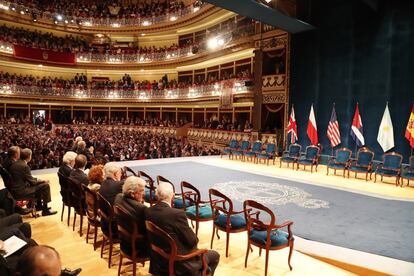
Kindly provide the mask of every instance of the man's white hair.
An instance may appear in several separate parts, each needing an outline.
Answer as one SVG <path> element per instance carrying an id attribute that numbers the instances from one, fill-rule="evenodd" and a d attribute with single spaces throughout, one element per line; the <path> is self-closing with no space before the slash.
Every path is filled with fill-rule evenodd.
<path id="1" fill-rule="evenodd" d="M 164 182 L 160 182 L 160 183 L 157 188 L 156 193 L 158 200 L 167 200 L 167 201 L 171 200 L 174 194 L 173 188 L 172 187 L 170 183 Z"/>
<path id="2" fill-rule="evenodd" d="M 75 139 L 75 143 L 77 143 L 84 140 L 83 139 L 81 136 L 77 136 Z"/>
<path id="3" fill-rule="evenodd" d="M 75 161 L 75 159 L 77 156 L 77 154 L 76 153 L 72 151 L 69 151 L 65 153 L 63 157 L 62 162 L 67 165 L 68 164 Z"/>
<path id="4" fill-rule="evenodd" d="M 125 195 L 129 195 L 138 191 L 139 188 L 144 189 L 145 189 L 146 181 L 141 178 L 134 176 L 129 176 L 125 181 L 123 186 L 122 189 L 122 193 Z"/>
<path id="5" fill-rule="evenodd" d="M 107 177 L 113 178 L 115 173 L 116 173 L 121 170 L 121 167 L 117 164 L 114 162 L 109 162 L 105 164 L 104 169 L 105 178 L 109 178 Z"/>

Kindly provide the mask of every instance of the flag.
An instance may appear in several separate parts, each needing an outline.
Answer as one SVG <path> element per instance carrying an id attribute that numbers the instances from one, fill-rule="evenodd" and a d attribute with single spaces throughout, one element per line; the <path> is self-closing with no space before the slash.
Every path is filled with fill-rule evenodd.
<path id="1" fill-rule="evenodd" d="M 365 144 L 365 142 L 363 134 L 363 126 L 360 114 L 359 115 L 358 103 L 357 103 L 355 112 L 352 123 L 351 132 L 350 134 L 358 147 L 364 146 Z"/>
<path id="2" fill-rule="evenodd" d="M 385 152 L 394 147 L 394 140 L 393 127 L 390 114 L 388 107 L 388 103 L 387 103 L 382 119 L 379 129 L 377 140 L 384 152 Z"/>
<path id="3" fill-rule="evenodd" d="M 332 112 L 330 120 L 328 124 L 327 134 L 329 141 L 330 139 L 331 146 L 332 148 L 340 144 L 341 142 L 339 127 L 339 123 L 338 123 L 336 114 L 334 105 L 332 111 Z"/>
<path id="4" fill-rule="evenodd" d="M 318 144 L 318 140 L 317 129 L 316 121 L 313 107 L 313 103 L 311 106 L 311 107 L 308 124 L 307 129 L 307 134 L 311 142 L 311 144 L 316 145 Z"/>
<path id="5" fill-rule="evenodd" d="M 292 106 L 291 113 L 289 118 L 289 122 L 287 128 L 288 135 L 290 132 L 290 140 L 291 144 L 295 143 L 298 139 L 297 134 L 297 124 L 295 118 L 295 114 L 293 104 Z"/>
<path id="6" fill-rule="evenodd" d="M 405 138 L 409 141 L 411 147 L 414 148 L 414 103 L 413 105 L 409 119 L 407 125 L 405 134 Z"/>

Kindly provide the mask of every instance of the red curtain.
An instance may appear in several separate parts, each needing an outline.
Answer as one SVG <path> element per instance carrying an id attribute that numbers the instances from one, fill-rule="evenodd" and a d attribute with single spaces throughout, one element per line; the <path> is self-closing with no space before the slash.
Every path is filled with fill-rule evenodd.
<path id="1" fill-rule="evenodd" d="M 36 48 L 25 47 L 25 46 L 14 45 L 14 57 L 16 58 L 35 61 L 46 63 L 62 64 L 66 64 L 75 65 L 75 53 L 70 53 L 56 52 L 49 50 L 44 50 Z"/>

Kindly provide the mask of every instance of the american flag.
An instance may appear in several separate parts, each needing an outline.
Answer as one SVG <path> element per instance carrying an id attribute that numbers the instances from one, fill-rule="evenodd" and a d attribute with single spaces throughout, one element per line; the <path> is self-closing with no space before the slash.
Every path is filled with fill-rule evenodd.
<path id="1" fill-rule="evenodd" d="M 332 148 L 340 144 L 341 142 L 339 127 L 335 110 L 335 107 L 333 107 L 331 117 L 329 122 L 327 131 L 327 135 L 330 141 L 331 145 Z"/>

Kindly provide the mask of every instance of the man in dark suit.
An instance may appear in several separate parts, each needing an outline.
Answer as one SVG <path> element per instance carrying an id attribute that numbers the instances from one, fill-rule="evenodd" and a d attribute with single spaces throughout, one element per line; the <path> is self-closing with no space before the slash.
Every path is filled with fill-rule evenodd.
<path id="1" fill-rule="evenodd" d="M 126 211 L 130 216 L 134 218 L 134 221 L 138 223 L 138 233 L 146 238 L 137 241 L 136 246 L 138 253 L 140 257 L 149 257 L 149 248 L 146 237 L 145 216 L 145 209 L 148 209 L 144 204 L 144 193 L 146 184 L 144 180 L 138 177 L 134 176 L 129 176 L 126 180 L 122 188 L 122 193 L 118 194 L 115 199 L 115 205 L 120 207 Z M 128 252 L 132 252 L 132 245 L 130 244 L 130 240 L 125 241 L 121 240 L 120 245 L 122 250 Z M 125 221 L 119 221 L 118 219 L 117 223 L 132 232 L 132 226 L 129 222 Z"/>
<path id="2" fill-rule="evenodd" d="M 178 254 L 187 254 L 197 249 L 198 239 L 194 232 L 189 226 L 185 212 L 182 210 L 171 208 L 171 204 L 174 194 L 173 190 L 170 184 L 166 183 L 161 183 L 157 188 L 158 203 L 146 210 L 146 219 L 154 223 L 168 233 L 175 241 L 177 246 Z M 202 268 L 202 261 L 200 257 L 196 257 L 189 260 L 176 263 L 175 268 L 175 275 L 195 276 L 200 274 L 199 273 Z M 168 260 L 167 260 L 156 253 L 152 251 L 150 259 L 150 267 L 149 272 L 156 275 L 168 275 Z M 220 255 L 216 251 L 210 250 L 205 255 L 206 261 L 211 271 L 211 275 L 214 275 L 214 272 L 219 262 Z M 168 248 L 165 242 L 150 236 L 150 241 L 153 242 L 163 248 Z"/>
<path id="3" fill-rule="evenodd" d="M 75 160 L 75 164 L 74 168 L 70 173 L 70 177 L 78 181 L 79 183 L 87 185 L 89 184 L 89 181 L 87 176 L 84 171 L 86 166 L 87 160 L 85 155 L 80 154 L 76 156 Z"/>
<path id="4" fill-rule="evenodd" d="M 71 172 L 72 171 L 75 164 L 75 159 L 77 156 L 77 154 L 76 153 L 72 151 L 69 151 L 65 153 L 62 160 L 62 164 L 59 169 L 58 172 L 67 177 L 69 177 Z"/>
<path id="5" fill-rule="evenodd" d="M 17 146 L 13 146 L 8 149 L 8 152 L 7 157 L 4 161 L 2 165 L 7 171 L 9 171 L 12 164 L 18 160 L 19 160 L 20 156 L 20 148 Z"/>
<path id="6" fill-rule="evenodd" d="M 10 187 L 10 191 L 14 198 L 18 200 L 18 199 L 28 197 L 35 196 L 37 200 L 37 208 L 41 208 L 43 217 L 44 216 L 52 215 L 57 213 L 56 211 L 52 211 L 48 208 L 47 204 L 51 201 L 50 186 L 48 180 L 38 180 L 32 176 L 30 168 L 27 164 L 31 161 L 32 155 L 32 151 L 27 148 L 20 151 L 20 159 L 12 164 L 9 171 L 12 178 L 12 182 Z"/>
<path id="7" fill-rule="evenodd" d="M 114 204 L 115 199 L 116 195 L 122 192 L 122 186 L 125 182 L 121 181 L 122 174 L 121 167 L 114 162 L 110 162 L 105 164 L 104 169 L 105 178 L 107 178 L 102 182 L 99 193 L 112 205 Z"/>

